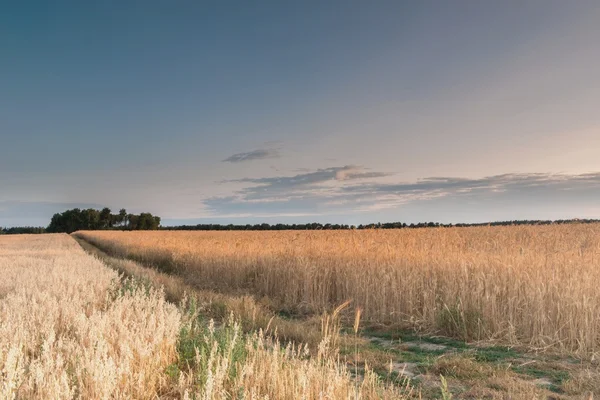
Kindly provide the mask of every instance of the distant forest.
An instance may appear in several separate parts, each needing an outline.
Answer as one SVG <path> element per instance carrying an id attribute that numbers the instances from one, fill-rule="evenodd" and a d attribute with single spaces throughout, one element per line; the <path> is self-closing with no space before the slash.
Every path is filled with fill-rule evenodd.
<path id="1" fill-rule="evenodd" d="M 0 235 L 7 234 L 71 233 L 80 230 L 156 230 L 179 231 L 221 231 L 244 230 L 250 231 L 269 230 L 311 230 L 388 229 L 456 227 L 491 226 L 532 225 L 566 224 L 579 223 L 600 223 L 598 219 L 535 220 L 518 220 L 477 223 L 468 223 L 446 224 L 434 222 L 411 223 L 409 224 L 401 222 L 375 223 L 355 225 L 322 223 L 292 224 L 270 224 L 266 223 L 238 225 L 232 224 L 206 224 L 171 226 L 166 227 L 160 226 L 161 218 L 150 213 L 130 214 L 124 209 L 120 210 L 118 214 L 113 214 L 108 207 L 101 210 L 76 208 L 54 215 L 48 227 L 22 227 L 0 228 Z"/>
<path id="2" fill-rule="evenodd" d="M 455 227 L 492 226 L 531 225 L 567 224 L 574 223 L 595 223 L 600 222 L 598 219 L 570 219 L 568 220 L 525 220 L 503 221 L 479 223 L 468 223 L 446 224 L 434 222 L 411 223 L 409 224 L 401 222 L 375 223 L 355 225 L 322 223 L 292 224 L 275 224 L 271 225 L 267 223 L 257 224 L 236 225 L 232 224 L 227 225 L 213 224 L 186 225 L 167 227 L 160 227 L 161 230 L 215 230 L 219 231 L 236 230 L 341 230 L 356 229 L 360 230 L 369 229 L 393 229 L 416 228 Z"/>

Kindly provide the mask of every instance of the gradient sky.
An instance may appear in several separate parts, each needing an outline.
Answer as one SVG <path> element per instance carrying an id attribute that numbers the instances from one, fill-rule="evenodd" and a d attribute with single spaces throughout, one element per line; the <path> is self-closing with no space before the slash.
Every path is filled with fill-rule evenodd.
<path id="1" fill-rule="evenodd" d="M 164 224 L 189 223 L 321 222 L 356 223 L 383 221 L 469 222 L 512 219 L 600 218 L 600 1 L 306 1 L 210 2 L 138 1 L 4 2 L 0 7 L 0 226 L 46 225 L 53 213 L 74 207 L 125 207 L 131 212 L 148 211 L 162 216 Z"/>

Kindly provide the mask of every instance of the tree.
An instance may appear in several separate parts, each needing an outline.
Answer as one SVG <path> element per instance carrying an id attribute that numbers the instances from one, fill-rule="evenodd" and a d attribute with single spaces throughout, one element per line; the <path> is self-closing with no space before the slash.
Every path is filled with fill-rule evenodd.
<path id="1" fill-rule="evenodd" d="M 115 227 L 120 227 L 126 225 L 127 221 L 127 214 L 128 216 L 126 209 L 120 209 L 119 213 L 115 215 L 112 215 L 111 220 L 112 218 L 112 226 Z"/>
<path id="2" fill-rule="evenodd" d="M 130 230 L 137 230 L 137 228 L 139 216 L 132 214 L 128 214 L 126 218 L 127 223 L 126 227 Z"/>
<path id="3" fill-rule="evenodd" d="M 120 221 L 119 221 L 122 225 L 127 223 L 128 221 L 128 214 L 126 210 L 126 209 L 122 208 L 124 209 L 120 209 L 118 216 L 119 216 Z"/>
<path id="4" fill-rule="evenodd" d="M 156 217 L 149 213 L 141 213 L 137 218 L 136 229 L 141 230 L 155 230 L 159 228 L 160 222 L 160 217 Z"/>
<path id="5" fill-rule="evenodd" d="M 99 219 L 100 229 L 105 229 L 109 228 L 113 226 L 113 221 L 112 216 L 111 209 L 107 207 L 104 207 L 100 212 Z"/>
<path id="6" fill-rule="evenodd" d="M 87 230 L 96 230 L 100 229 L 100 212 L 94 209 L 86 209 L 81 212 L 81 219 L 80 217 L 81 223 L 80 228 Z"/>

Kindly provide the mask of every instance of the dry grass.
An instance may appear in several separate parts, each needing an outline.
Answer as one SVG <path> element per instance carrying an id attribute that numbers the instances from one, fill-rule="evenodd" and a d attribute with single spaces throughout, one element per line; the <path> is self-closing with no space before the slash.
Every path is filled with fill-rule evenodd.
<path id="1" fill-rule="evenodd" d="M 219 400 L 233 398 L 258 399 L 406 399 L 414 394 L 407 381 L 400 386 L 389 383 L 382 383 L 376 374 L 367 368 L 362 379 L 356 380 L 350 378 L 350 373 L 336 357 L 337 351 L 333 346 L 336 335 L 327 336 L 321 343 L 316 354 L 311 355 L 307 346 L 288 344 L 284 346 L 277 340 L 265 335 L 262 331 L 242 337 L 240 326 L 231 319 L 222 329 L 216 330 L 212 324 L 207 328 L 195 329 L 193 321 L 184 337 L 200 339 L 193 355 L 183 367 L 178 381 L 179 393 L 183 399 L 195 398 Z"/>
<path id="2" fill-rule="evenodd" d="M 161 293 L 154 291 L 146 294 L 136 288 L 117 294 L 118 275 L 84 252 L 72 239 L 65 235 L 20 236 L 0 239 L 0 268 L 3 278 L 0 286 L 3 296 L 0 302 L 0 369 L 2 373 L 1 399 L 49 399 L 78 398 L 100 399 L 113 398 L 151 398 L 167 388 L 161 370 L 177 358 L 176 348 L 181 314 L 175 307 L 166 303 Z"/>
<path id="3" fill-rule="evenodd" d="M 259 232 L 79 232 L 80 236 L 112 253 L 161 266 L 167 272 L 174 271 L 191 286 L 220 291 L 242 293 L 271 299 L 273 308 L 297 314 L 317 314 L 349 299 L 362 309 L 362 320 L 367 323 L 400 324 L 431 330 L 467 339 L 498 339 L 539 349 L 551 348 L 590 356 L 600 349 L 600 291 L 596 290 L 600 277 L 600 225 L 581 225 L 556 226 L 481 227 L 467 228 L 365 231 Z"/>
<path id="4" fill-rule="evenodd" d="M 222 327 L 216 329 L 212 321 L 207 325 L 195 306 L 195 300 L 184 297 L 179 307 L 165 301 L 164 293 L 138 280 L 123 279 L 97 259 L 87 254 L 67 235 L 0 237 L 0 268 L 4 278 L 0 284 L 0 343 L 1 399 L 146 399 L 169 398 L 219 399 L 230 398 L 315 399 L 319 398 L 352 399 L 401 399 L 410 394 L 410 388 L 383 384 L 374 373 L 367 371 L 362 381 L 356 381 L 336 357 L 337 351 L 332 345 L 338 336 L 336 317 L 332 318 L 326 335 L 313 356 L 304 345 L 282 347 L 277 339 L 259 332 L 244 334 L 233 317 Z"/>
<path id="5" fill-rule="evenodd" d="M 276 332 L 279 339 L 307 344 L 313 351 L 321 343 L 323 336 L 321 329 L 321 317 L 317 316 L 300 321 L 282 318 L 277 315 L 265 305 L 246 295 L 237 296 L 220 293 L 210 290 L 200 290 L 186 283 L 183 278 L 176 275 L 164 273 L 152 268 L 147 268 L 134 261 L 111 256 L 82 240 L 75 237 L 79 244 L 88 252 L 99 258 L 106 264 L 125 276 L 137 279 L 163 290 L 168 301 L 178 304 L 189 296 L 193 296 L 197 302 L 197 306 L 205 317 L 215 319 L 219 324 L 228 319 L 232 312 L 240 322 L 245 332 L 261 330 L 271 334 Z"/>

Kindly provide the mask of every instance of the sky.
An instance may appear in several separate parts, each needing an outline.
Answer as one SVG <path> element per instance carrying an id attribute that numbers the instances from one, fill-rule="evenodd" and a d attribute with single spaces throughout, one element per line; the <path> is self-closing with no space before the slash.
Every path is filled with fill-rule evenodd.
<path id="1" fill-rule="evenodd" d="M 53 214 L 69 208 L 107 207 L 160 215 L 164 225 L 207 223 L 279 223 L 325 222 L 354 224 L 393 221 L 477 222 L 522 219 L 600 218 L 600 2 L 539 0 L 501 1 L 254 1 L 115 1 L 3 2 L 0 6 L 0 226 L 47 225 Z"/>

